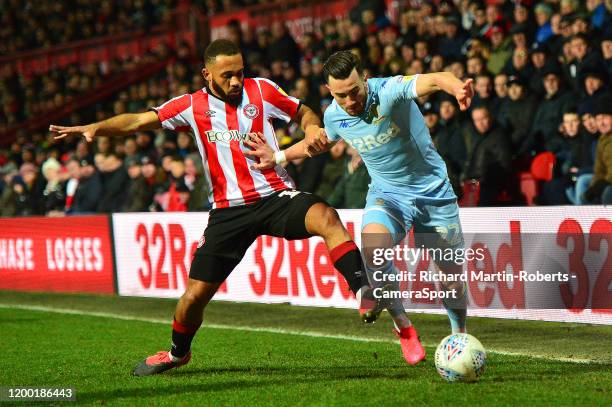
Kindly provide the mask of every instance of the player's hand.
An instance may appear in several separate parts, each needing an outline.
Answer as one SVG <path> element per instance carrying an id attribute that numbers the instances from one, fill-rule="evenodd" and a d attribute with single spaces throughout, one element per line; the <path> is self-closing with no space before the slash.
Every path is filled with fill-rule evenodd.
<path id="1" fill-rule="evenodd" d="M 274 157 L 274 151 L 267 143 L 262 133 L 257 133 L 257 135 L 246 140 L 243 143 L 251 149 L 250 151 L 244 151 L 244 155 L 256 161 L 251 167 L 251 169 L 262 170 L 275 167 L 276 163 Z"/>
<path id="2" fill-rule="evenodd" d="M 82 126 L 75 126 L 71 127 L 54 125 L 50 125 L 49 131 L 57 134 L 53 139 L 61 139 L 73 134 L 83 136 L 87 142 L 92 142 L 95 136 L 97 129 L 93 124 Z"/>
<path id="3" fill-rule="evenodd" d="M 330 149 L 332 144 L 329 140 L 324 129 L 317 126 L 310 126 L 306 128 L 305 135 L 305 154 L 309 157 L 328 150 Z"/>
<path id="4" fill-rule="evenodd" d="M 455 96 L 459 104 L 460 110 L 464 111 L 468 109 L 474 96 L 473 83 L 473 79 L 468 79 L 462 83 L 462 87 L 456 91 Z"/>

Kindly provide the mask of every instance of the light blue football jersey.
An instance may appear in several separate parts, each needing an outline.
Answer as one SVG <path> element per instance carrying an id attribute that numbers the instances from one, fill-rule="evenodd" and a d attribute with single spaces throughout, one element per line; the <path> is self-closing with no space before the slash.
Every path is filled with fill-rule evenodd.
<path id="1" fill-rule="evenodd" d="M 360 116 L 350 116 L 334 100 L 324 113 L 325 130 L 329 139 L 335 141 L 341 138 L 358 151 L 368 169 L 372 182 L 371 187 L 386 192 L 396 192 L 406 196 L 418 198 L 439 198 L 442 192 L 448 199 L 449 189 L 448 178 L 445 163 L 436 150 L 423 117 L 416 103 L 416 76 L 399 76 L 367 79 L 368 91 L 365 112 Z"/>

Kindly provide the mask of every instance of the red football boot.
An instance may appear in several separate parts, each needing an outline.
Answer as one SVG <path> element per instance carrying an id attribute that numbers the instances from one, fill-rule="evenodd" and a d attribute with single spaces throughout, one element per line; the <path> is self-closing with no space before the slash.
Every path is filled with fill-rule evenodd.
<path id="1" fill-rule="evenodd" d="M 171 359 L 168 351 L 160 351 L 154 355 L 150 356 L 140 363 L 133 371 L 133 376 L 147 376 L 161 373 L 173 368 L 177 368 L 186 364 L 191 360 L 191 352 L 187 353 L 180 361 L 174 361 Z"/>
<path id="2" fill-rule="evenodd" d="M 394 329 L 394 333 L 398 336 L 404 358 L 408 364 L 415 365 L 424 360 L 426 356 L 426 352 L 419 339 L 416 330 L 413 325 L 402 329 L 399 331 Z"/>

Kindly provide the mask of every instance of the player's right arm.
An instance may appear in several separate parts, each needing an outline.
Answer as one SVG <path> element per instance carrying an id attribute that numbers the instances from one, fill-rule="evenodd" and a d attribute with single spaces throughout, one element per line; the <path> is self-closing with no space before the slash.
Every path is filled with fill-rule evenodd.
<path id="1" fill-rule="evenodd" d="M 118 136 L 131 134 L 139 131 L 156 130 L 162 127 L 161 123 L 155 111 L 140 113 L 126 113 L 118 115 L 102 121 L 81 126 L 58 126 L 54 124 L 48 127 L 50 132 L 57 133 L 56 139 L 61 139 L 72 134 L 81 135 L 88 141 L 92 141 L 97 136 Z"/>
<path id="2" fill-rule="evenodd" d="M 121 114 L 102 121 L 80 126 L 66 126 L 50 125 L 49 130 L 58 134 L 53 138 L 60 139 L 73 134 L 84 136 L 89 143 L 97 136 L 129 135 L 135 132 L 160 129 L 162 125 L 159 119 L 157 111 L 148 111 L 143 113 L 135 113 Z"/>

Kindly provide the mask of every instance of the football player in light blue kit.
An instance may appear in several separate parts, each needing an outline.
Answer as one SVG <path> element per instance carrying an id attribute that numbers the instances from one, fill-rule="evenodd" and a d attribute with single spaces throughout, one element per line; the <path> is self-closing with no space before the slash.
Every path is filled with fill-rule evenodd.
<path id="1" fill-rule="evenodd" d="M 356 56 L 348 51 L 341 51 L 332 55 L 325 63 L 323 73 L 334 100 L 324 114 L 325 131 L 306 139 L 282 152 L 264 153 L 261 144 L 253 141 L 252 146 L 257 151 L 252 154 L 261 160 L 255 168 L 266 168 L 275 163 L 314 155 L 327 150 L 341 137 L 359 152 L 372 179 L 367 197 L 362 224 L 362 251 L 370 270 L 383 270 L 385 274 L 397 273 L 391 260 L 376 265 L 374 248 L 390 248 L 399 243 L 410 228 L 414 227 L 417 247 L 450 248 L 462 248 L 463 242 L 457 200 L 449 181 L 444 162 L 436 150 L 415 99 L 442 90 L 455 96 L 462 110 L 469 108 L 473 94 L 471 79 L 463 82 L 450 73 L 437 73 L 408 76 L 364 79 Z M 411 364 L 416 364 L 425 358 L 425 352 L 401 303 L 399 299 L 387 305 L 395 324 L 405 360 Z M 444 301 L 453 332 L 466 332 L 466 314 L 465 287 L 460 283 L 443 284 L 444 288 L 459 293 L 456 299 Z M 437 262 L 441 269 L 448 273 L 460 274 L 461 266 L 453 262 Z M 366 322 L 373 322 L 383 309 L 377 309 L 365 316 Z"/>

